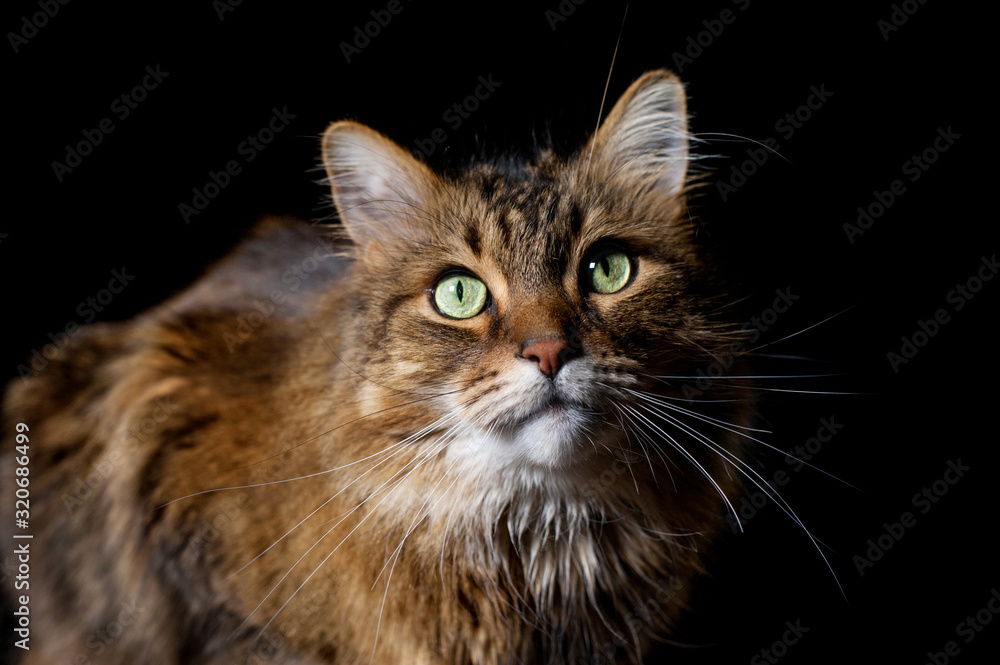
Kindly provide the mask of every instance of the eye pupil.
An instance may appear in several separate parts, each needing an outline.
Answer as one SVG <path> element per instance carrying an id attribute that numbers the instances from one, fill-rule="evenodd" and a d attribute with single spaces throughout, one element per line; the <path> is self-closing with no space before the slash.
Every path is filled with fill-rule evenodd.
<path id="1" fill-rule="evenodd" d="M 633 269 L 632 261 L 626 253 L 619 249 L 613 248 L 606 248 L 593 254 L 590 260 L 584 264 L 588 267 L 582 276 L 584 286 L 589 290 L 603 294 L 611 294 L 620 291 L 626 287 L 631 277 Z"/>
<path id="2" fill-rule="evenodd" d="M 488 291 L 485 284 L 477 278 L 471 275 L 463 273 L 451 273 L 441 278 L 434 287 L 432 298 L 432 303 L 439 313 L 449 318 L 456 319 L 465 319 L 473 317 L 482 312 L 488 301 Z"/>

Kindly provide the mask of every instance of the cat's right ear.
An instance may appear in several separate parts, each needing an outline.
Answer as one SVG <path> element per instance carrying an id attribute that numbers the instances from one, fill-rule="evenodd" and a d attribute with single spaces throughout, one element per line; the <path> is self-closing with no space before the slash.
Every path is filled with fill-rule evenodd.
<path id="1" fill-rule="evenodd" d="M 387 250 L 402 249 L 403 245 L 411 246 L 429 238 L 430 230 L 426 211 L 439 186 L 439 180 L 427 166 L 413 157 L 392 140 L 366 126 L 350 121 L 340 121 L 331 125 L 323 135 L 322 153 L 335 207 L 348 234 L 366 256 L 378 249 Z"/>
<path id="2" fill-rule="evenodd" d="M 689 155 L 685 92 L 680 80 L 672 72 L 663 69 L 648 72 L 635 81 L 620 98 L 601 125 L 591 143 L 590 150 L 598 182 L 616 180 L 637 191 L 672 198 L 680 196 L 684 191 Z M 591 157 L 585 160 L 589 167 Z"/>

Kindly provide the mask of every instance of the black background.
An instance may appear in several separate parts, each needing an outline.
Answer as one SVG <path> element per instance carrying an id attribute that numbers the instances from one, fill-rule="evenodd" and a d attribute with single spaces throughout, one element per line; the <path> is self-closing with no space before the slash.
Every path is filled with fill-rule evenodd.
<path id="1" fill-rule="evenodd" d="M 577 146 L 595 126 L 616 42 L 622 36 L 608 90 L 608 106 L 642 71 L 668 66 L 685 80 L 702 165 L 713 170 L 694 207 L 701 234 L 720 254 L 750 312 L 762 312 L 782 288 L 800 297 L 764 337 L 770 342 L 825 321 L 767 351 L 810 357 L 817 362 L 774 362 L 773 373 L 839 373 L 843 376 L 766 382 L 767 387 L 857 394 L 766 393 L 767 440 L 786 451 L 814 436 L 823 416 L 844 426 L 812 461 L 853 488 L 809 469 L 794 474 L 781 492 L 819 540 L 844 593 L 803 531 L 772 504 L 761 510 L 729 547 L 701 594 L 687 639 L 709 646 L 679 651 L 671 662 L 746 662 L 781 637 L 787 620 L 810 629 L 780 662 L 924 662 L 950 640 L 959 643 L 959 663 L 989 662 L 1000 630 L 998 618 L 968 644 L 955 632 L 958 622 L 984 608 L 1000 581 L 994 538 L 997 481 L 991 453 L 998 436 L 985 426 L 996 404 L 996 283 L 990 282 L 958 312 L 946 295 L 997 251 L 988 180 L 969 167 L 985 139 L 969 116 L 985 84 L 980 29 L 987 19 L 946 2 L 904 3 L 914 13 L 886 39 L 878 23 L 895 12 L 889 1 L 844 9 L 836 3 L 705 2 L 654 9 L 624 4 L 587 0 L 554 22 L 558 0 L 523 7 L 500 2 L 459 7 L 409 1 L 348 63 L 342 49 L 386 2 L 323 7 L 245 1 L 223 14 L 210 1 L 167 7 L 70 2 L 15 51 L 6 39 L 7 212 L 0 221 L 4 327 L 1 374 L 16 378 L 18 364 L 82 317 L 77 306 L 107 286 L 112 270 L 125 268 L 136 279 L 100 313 L 100 320 L 125 320 L 182 288 L 238 241 L 259 215 L 273 211 L 326 220 L 331 214 L 318 167 L 318 136 L 333 119 L 352 118 L 373 126 L 412 150 L 438 126 L 449 135 L 429 161 L 454 164 L 479 151 L 529 147 L 532 135 L 551 134 L 557 146 Z M 243 170 L 187 225 L 178 209 L 232 158 Z M 854 558 L 906 511 L 916 514 L 915 525 L 861 576 Z M 896 373 L 886 358 L 942 307 L 951 320 Z M 719 189 L 755 144 L 774 137 L 781 147 L 740 188 L 724 196 Z M 898 178 L 907 190 L 852 244 L 843 228 Z M 107 116 L 116 127 L 60 183 L 52 167 Z M 148 65 L 170 74 L 123 120 L 111 110 L 114 100 L 141 82 Z M 296 116 L 250 164 L 237 147 L 268 124 L 275 107 Z M 951 459 L 972 469 L 923 515 L 911 497 L 942 478 Z M 960 137 L 913 183 L 902 165 L 949 128 Z M 474 92 L 480 75 L 501 84 L 456 130 L 441 115 Z M 809 100 L 811 85 L 833 93 L 790 138 L 781 135 L 775 124 Z M 4 32 L 21 32 L 39 5 L 17 1 L 5 10 Z M 707 28 L 726 8 L 736 17 L 716 36 Z M 787 466 L 779 456 L 761 456 L 765 475 Z M 688 62 L 674 58 L 700 37 L 703 45 Z"/>

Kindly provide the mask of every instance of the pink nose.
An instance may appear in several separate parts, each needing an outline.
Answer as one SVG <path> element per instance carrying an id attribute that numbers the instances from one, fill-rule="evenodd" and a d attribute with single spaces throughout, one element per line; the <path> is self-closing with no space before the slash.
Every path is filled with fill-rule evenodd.
<path id="1" fill-rule="evenodd" d="M 530 340 L 525 344 L 520 353 L 521 357 L 537 362 L 539 370 L 549 378 L 553 378 L 561 367 L 564 361 L 569 359 L 569 346 L 567 340 L 560 338 Z"/>

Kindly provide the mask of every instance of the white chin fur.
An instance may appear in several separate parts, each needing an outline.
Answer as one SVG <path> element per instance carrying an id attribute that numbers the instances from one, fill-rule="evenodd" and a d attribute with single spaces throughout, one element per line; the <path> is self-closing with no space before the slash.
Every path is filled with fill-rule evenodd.
<path id="1" fill-rule="evenodd" d="M 509 477 L 512 471 L 516 477 L 524 473 L 533 478 L 551 477 L 551 471 L 568 470 L 580 465 L 594 451 L 589 430 L 592 425 L 587 416 L 575 408 L 564 405 L 544 410 L 518 426 L 501 431 L 489 432 L 477 429 L 452 439 L 447 446 L 447 456 L 457 461 L 476 477 Z"/>
<path id="2" fill-rule="evenodd" d="M 544 406 L 553 397 L 586 402 L 590 397 L 593 370 L 584 359 L 577 359 L 563 368 L 554 385 L 530 363 L 524 362 L 512 367 L 504 392 L 494 397 L 494 417 L 502 424 L 469 430 L 449 443 L 447 454 L 478 475 L 494 476 L 498 473 L 507 477 L 512 470 L 517 476 L 525 473 L 533 478 L 538 471 L 551 478 L 551 471 L 568 471 L 581 465 L 597 448 L 596 439 L 609 434 L 584 408 L 560 401 Z"/>
<path id="3" fill-rule="evenodd" d="M 576 408 L 562 405 L 546 409 L 523 424 L 508 443 L 527 464 L 550 468 L 570 466 L 577 461 L 582 453 L 582 443 L 587 440 L 587 427 L 589 419 Z"/>

